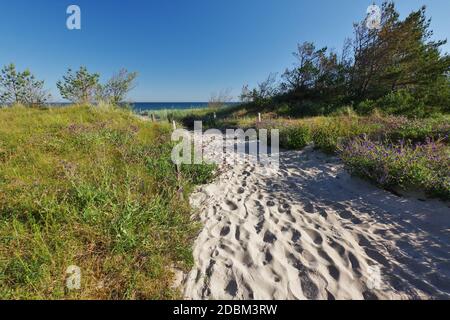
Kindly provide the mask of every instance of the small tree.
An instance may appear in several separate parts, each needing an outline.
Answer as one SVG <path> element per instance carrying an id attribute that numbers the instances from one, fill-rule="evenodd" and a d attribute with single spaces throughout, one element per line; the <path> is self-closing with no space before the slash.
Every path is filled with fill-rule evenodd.
<path id="1" fill-rule="evenodd" d="M 36 80 L 34 75 L 28 70 L 21 72 L 17 71 L 14 64 L 10 64 L 2 69 L 0 75 L 0 103 L 5 104 L 9 104 L 20 103 L 28 106 L 45 104 L 51 96 L 44 89 L 44 81 Z"/>
<path id="2" fill-rule="evenodd" d="M 298 44 L 297 51 L 293 53 L 297 61 L 294 70 L 287 69 L 282 76 L 285 81 L 283 87 L 289 91 L 304 91 L 314 87 L 321 72 L 321 68 L 320 64 L 324 57 L 327 48 L 316 49 L 316 46 L 311 42 L 305 42 L 302 44 Z"/>
<path id="3" fill-rule="evenodd" d="M 208 107 L 212 108 L 216 108 L 221 107 L 232 101 L 233 97 L 231 95 L 231 88 L 226 88 L 228 89 L 224 89 L 217 93 L 212 93 L 208 105 Z"/>
<path id="4" fill-rule="evenodd" d="M 61 80 L 57 82 L 57 86 L 59 90 L 62 97 L 72 102 L 82 104 L 87 104 L 91 102 L 95 99 L 99 85 L 99 74 L 95 73 L 93 74 L 89 73 L 86 67 L 80 67 L 80 69 L 74 73 L 70 68 L 65 76 L 63 76 L 62 82 Z"/>
<path id="5" fill-rule="evenodd" d="M 258 99 L 268 99 L 273 97 L 277 94 L 276 81 L 277 74 L 275 73 L 270 73 L 266 80 L 262 81 L 263 82 L 258 83 L 257 96 Z"/>
<path id="6" fill-rule="evenodd" d="M 241 93 L 239 97 L 241 102 L 246 103 L 247 103 L 251 102 L 253 97 L 252 98 L 252 93 L 250 89 L 248 84 L 247 84 L 243 86 L 242 89 Z"/>
<path id="7" fill-rule="evenodd" d="M 106 101 L 111 103 L 117 105 L 124 101 L 128 92 L 132 90 L 135 86 L 135 80 L 137 77 L 137 72 L 129 72 L 125 69 L 121 69 L 118 73 L 114 74 L 110 80 L 104 85 L 100 87 L 99 98 Z"/>

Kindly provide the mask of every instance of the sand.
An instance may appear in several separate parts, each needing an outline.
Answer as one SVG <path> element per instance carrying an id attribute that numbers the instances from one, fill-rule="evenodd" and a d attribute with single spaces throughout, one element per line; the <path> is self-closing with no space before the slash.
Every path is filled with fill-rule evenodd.
<path id="1" fill-rule="evenodd" d="M 191 197 L 191 202 L 196 211 L 195 217 L 204 225 L 193 248 L 195 266 L 185 277 L 181 288 L 186 299 L 421 299 L 450 298 L 450 211 L 448 204 L 435 200 L 420 200 L 415 197 L 400 197 L 349 175 L 337 158 L 329 157 L 309 147 L 304 150 L 280 152 L 281 163 L 279 170 L 268 168 L 239 153 L 229 158 L 220 167 L 221 174 L 212 184 L 200 187 Z M 215 155 L 219 151 L 205 141 L 205 148 Z"/>

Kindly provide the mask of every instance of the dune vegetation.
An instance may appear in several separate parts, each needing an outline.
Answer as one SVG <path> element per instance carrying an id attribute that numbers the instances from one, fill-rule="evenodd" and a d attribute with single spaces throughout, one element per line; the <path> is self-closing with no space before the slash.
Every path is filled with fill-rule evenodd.
<path id="1" fill-rule="evenodd" d="M 176 298 L 179 293 L 171 288 L 173 274 L 170 267 L 187 268 L 192 264 L 191 241 L 196 234 L 197 226 L 190 218 L 191 211 L 187 198 L 195 183 L 203 183 L 212 177 L 213 166 L 192 166 L 185 168 L 178 175 L 171 159 L 170 126 L 142 121 L 130 112 L 108 106 L 78 106 L 59 108 L 27 108 L 17 106 L 0 109 L 0 299 L 64 299 L 68 298 L 103 299 L 153 299 Z M 66 270 L 73 264 L 81 269 L 82 290 L 67 291 L 65 287 Z"/>
<path id="2" fill-rule="evenodd" d="M 280 117 L 273 113 L 261 113 L 262 120 L 260 123 L 257 116 L 240 116 L 236 114 L 240 107 L 231 107 L 226 109 L 197 113 L 191 113 L 176 119 L 191 128 L 194 120 L 202 120 L 204 128 L 279 129 L 280 148 L 291 150 L 301 150 L 309 145 L 328 154 L 339 156 L 351 173 L 367 179 L 382 187 L 389 189 L 424 191 L 430 196 L 450 201 L 450 116 L 446 114 L 436 114 L 432 117 L 424 118 L 409 118 L 404 116 L 386 115 L 375 110 L 371 115 L 365 116 L 357 114 L 350 109 L 345 113 L 296 119 Z M 223 113 L 233 112 L 231 116 L 228 114 L 223 117 Z M 212 118 L 214 113 L 218 115 L 216 119 Z"/>
<path id="3" fill-rule="evenodd" d="M 260 123 L 256 127 L 280 128 L 280 142 L 282 147 L 289 149 L 301 149 L 310 144 L 327 153 L 339 155 L 350 172 L 370 180 L 383 187 L 390 189 L 398 187 L 407 190 L 422 190 L 433 196 L 448 200 L 450 199 L 450 149 L 449 144 L 450 116 L 441 116 L 417 120 L 399 116 L 386 116 L 374 115 L 366 117 L 351 115 L 329 117 L 319 117 L 290 121 L 277 120 Z"/>

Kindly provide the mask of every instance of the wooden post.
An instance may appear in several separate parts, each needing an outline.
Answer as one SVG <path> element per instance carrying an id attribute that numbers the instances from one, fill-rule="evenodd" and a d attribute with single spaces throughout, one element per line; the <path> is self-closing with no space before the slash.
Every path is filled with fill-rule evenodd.
<path id="1" fill-rule="evenodd" d="M 261 123 L 261 113 L 258 113 L 258 123 Z"/>
<path id="2" fill-rule="evenodd" d="M 177 194 L 180 199 L 180 200 L 184 200 L 183 193 L 183 189 L 180 185 L 181 179 L 181 166 L 180 164 L 176 164 L 177 177 L 178 185 L 179 183 L 178 187 Z"/>
<path id="3" fill-rule="evenodd" d="M 172 121 L 173 129 L 174 130 L 176 130 L 177 129 L 175 120 Z"/>
<path id="4" fill-rule="evenodd" d="M 217 117 L 215 111 L 214 114 L 214 119 L 218 118 Z"/>
<path id="5" fill-rule="evenodd" d="M 155 116 L 152 112 L 151 117 L 152 122 L 155 122 Z"/>

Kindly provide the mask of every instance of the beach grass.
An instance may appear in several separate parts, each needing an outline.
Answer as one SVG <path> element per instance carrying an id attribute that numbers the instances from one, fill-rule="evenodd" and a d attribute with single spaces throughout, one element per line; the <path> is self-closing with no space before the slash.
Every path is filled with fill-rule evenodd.
<path id="1" fill-rule="evenodd" d="M 174 119 L 178 119 L 190 116 L 191 115 L 201 115 L 203 116 L 209 114 L 210 112 L 214 112 L 213 109 L 209 108 L 192 108 L 188 109 L 167 109 L 155 110 L 147 111 L 147 113 L 152 113 L 158 118 L 165 120 L 172 118 Z"/>
<path id="2" fill-rule="evenodd" d="M 98 107 L 82 106 L 42 109 L 23 108 L 19 106 L 0 109 L 0 299 L 170 299 L 179 297 L 179 292 L 171 288 L 173 277 L 172 266 L 187 270 L 192 264 L 191 244 L 199 227 L 190 219 L 191 211 L 187 198 L 195 183 L 204 183 L 211 178 L 213 167 L 200 165 L 183 170 L 178 176 L 170 157 L 172 147 L 169 124 L 142 121 L 129 111 L 103 105 Z M 65 285 L 67 268 L 73 264 L 81 269 L 81 290 L 68 290 Z"/>

